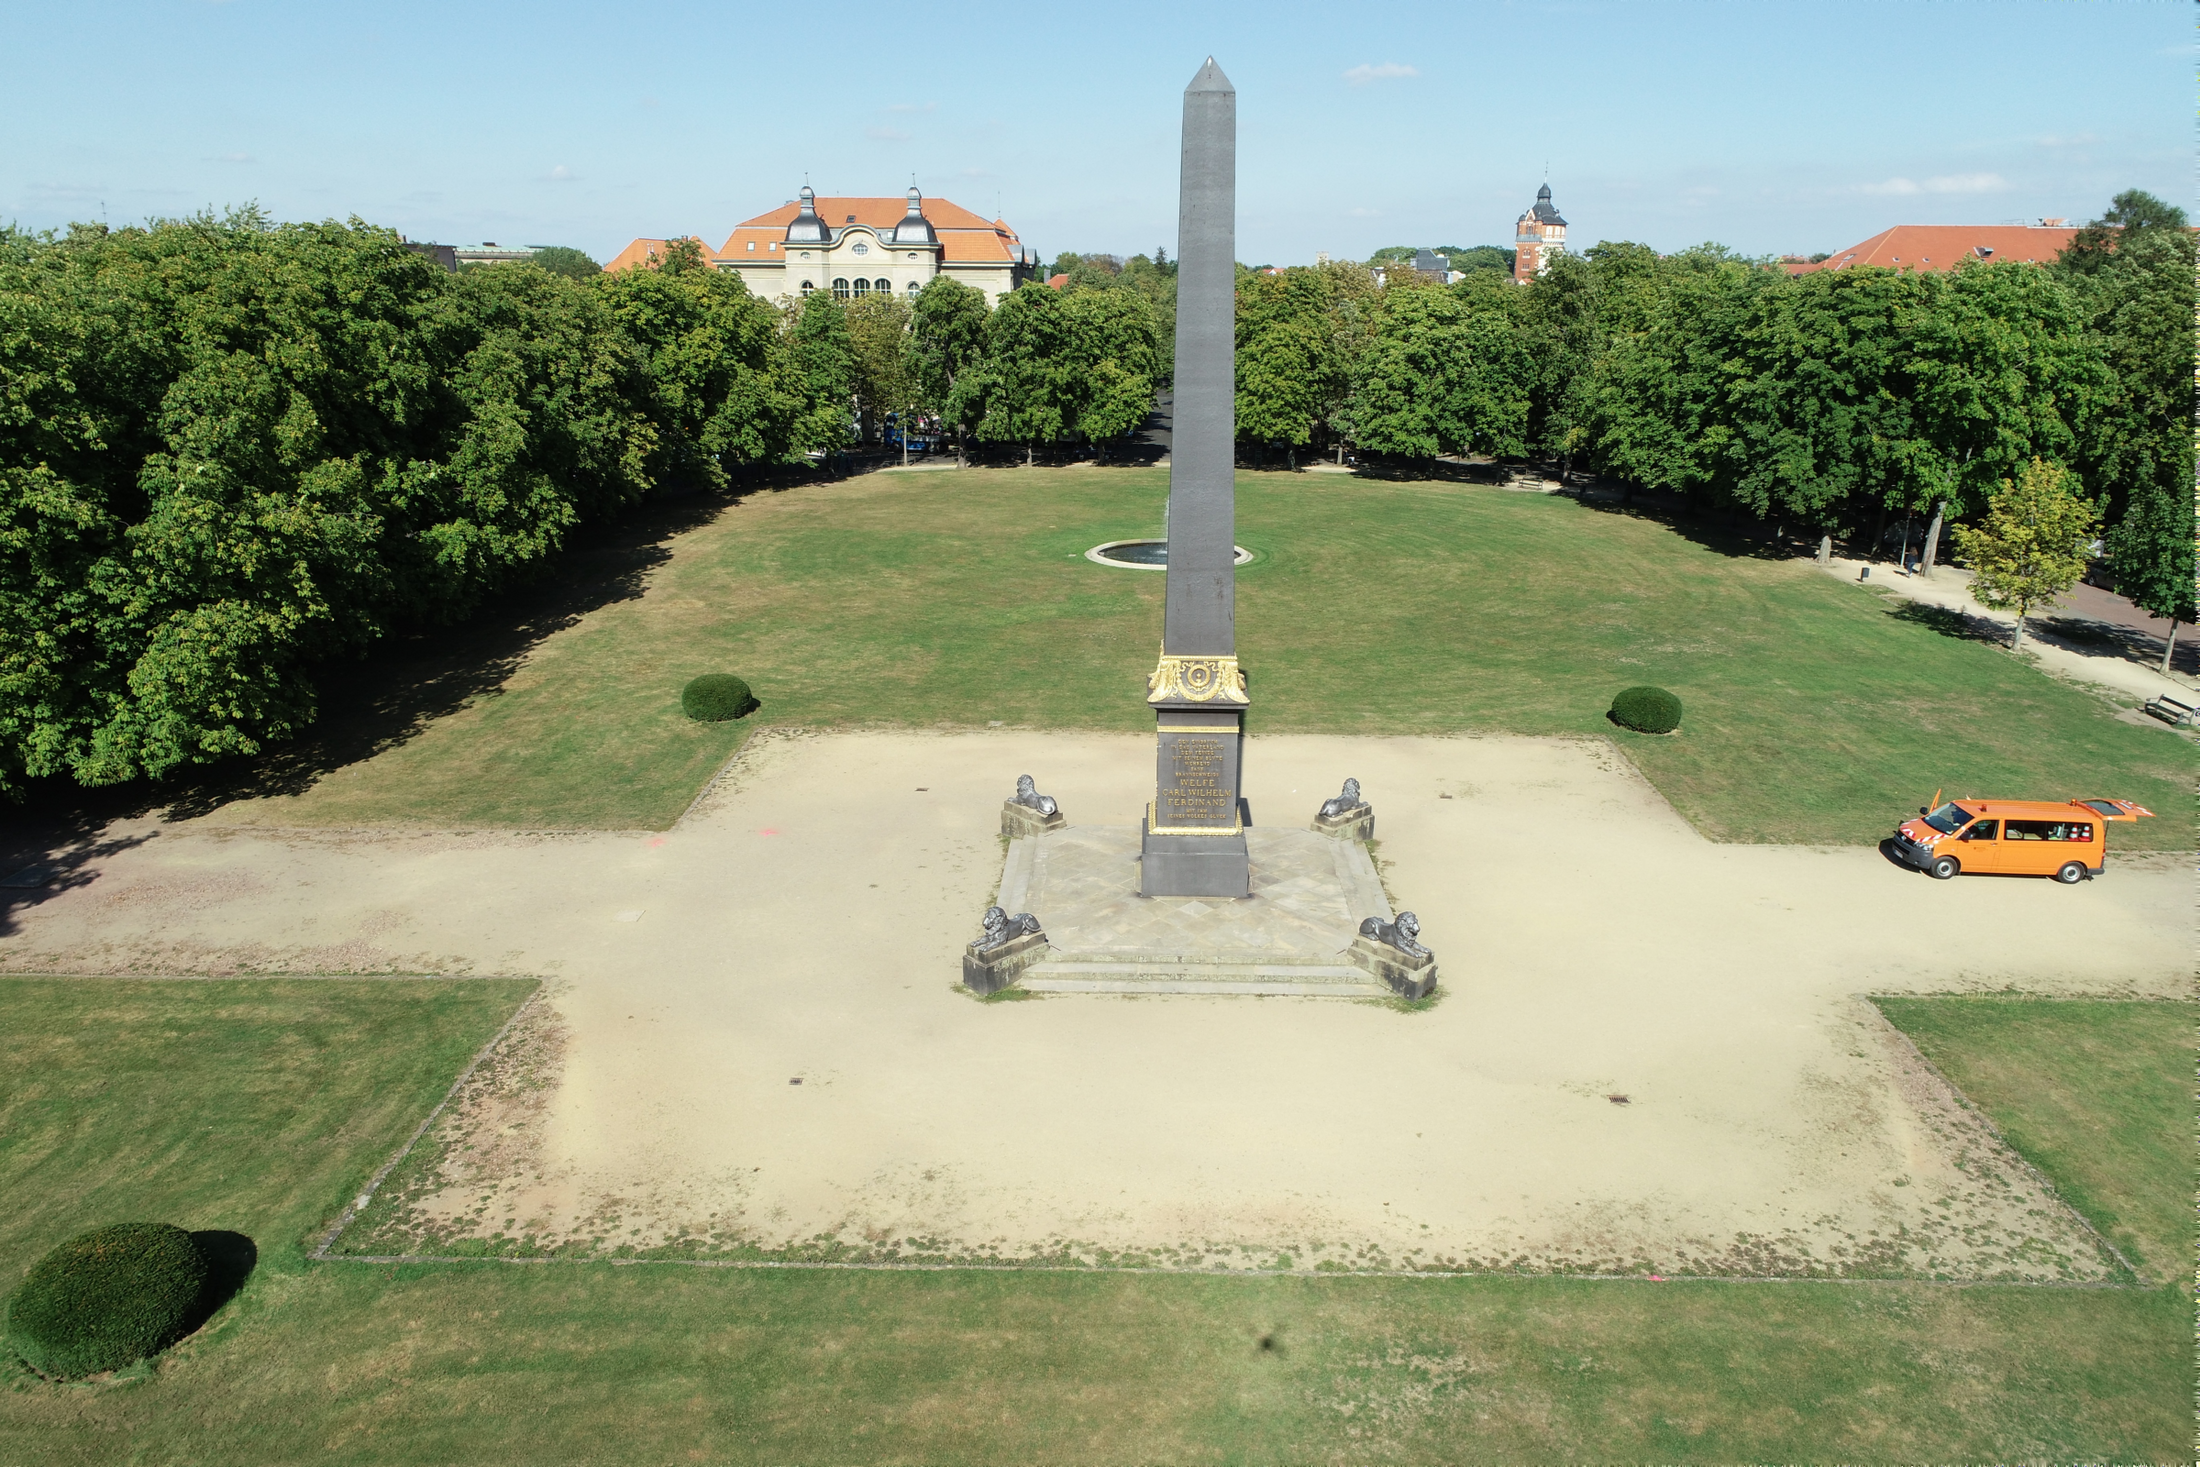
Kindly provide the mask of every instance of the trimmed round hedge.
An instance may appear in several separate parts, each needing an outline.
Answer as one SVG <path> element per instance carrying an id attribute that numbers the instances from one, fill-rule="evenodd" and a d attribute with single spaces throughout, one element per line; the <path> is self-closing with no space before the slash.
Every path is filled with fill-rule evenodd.
<path id="1" fill-rule="evenodd" d="M 1661 734 L 1672 732 L 1679 727 L 1682 716 L 1682 704 L 1678 697 L 1669 691 L 1655 686 L 1638 686 L 1625 689 L 1616 695 L 1610 710 L 1612 720 L 1626 727 L 1646 733 Z"/>
<path id="2" fill-rule="evenodd" d="M 201 1301 L 208 1274 L 207 1261 L 189 1233 L 167 1224 L 127 1223 L 95 1229 L 58 1246 L 38 1261 L 8 1301 L 8 1342 L 33 1368 L 50 1377 L 76 1377 L 118 1368 L 167 1348 L 186 1332 Z"/>
<path id="3" fill-rule="evenodd" d="M 681 695 L 682 707 L 687 716 L 698 721 L 718 722 L 739 718 L 759 706 L 749 686 L 742 678 L 728 674 L 712 674 L 697 677 L 687 684 Z"/>

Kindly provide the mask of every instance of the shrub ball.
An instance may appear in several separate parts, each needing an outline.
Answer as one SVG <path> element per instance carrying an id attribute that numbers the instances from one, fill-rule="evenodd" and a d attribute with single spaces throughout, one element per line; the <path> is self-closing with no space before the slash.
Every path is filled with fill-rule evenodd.
<path id="1" fill-rule="evenodd" d="M 749 686 L 742 678 L 726 674 L 714 674 L 696 677 L 682 690 L 682 709 L 692 720 L 711 722 L 724 721 L 741 717 L 758 706 Z"/>
<path id="2" fill-rule="evenodd" d="M 40 1259 L 8 1301 L 8 1342 L 33 1368 L 50 1377 L 76 1377 L 118 1368 L 164 1349 L 189 1330 L 208 1278 L 206 1260 L 188 1232 L 166 1224 L 128 1223 L 99 1228 L 59 1245 Z"/>
<path id="3" fill-rule="evenodd" d="M 1610 718 L 1623 726 L 1646 733 L 1661 734 L 1672 732 L 1680 726 L 1683 705 L 1676 695 L 1662 688 L 1651 686 L 1637 686 L 1622 690 L 1615 698 L 1610 710 Z"/>

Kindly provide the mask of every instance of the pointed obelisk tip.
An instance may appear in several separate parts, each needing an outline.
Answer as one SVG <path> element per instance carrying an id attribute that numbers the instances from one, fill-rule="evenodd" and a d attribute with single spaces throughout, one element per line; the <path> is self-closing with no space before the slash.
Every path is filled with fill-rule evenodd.
<path id="1" fill-rule="evenodd" d="M 1234 87 L 1211 55 L 1186 88 L 1186 92 L 1223 92 L 1234 93 Z"/>

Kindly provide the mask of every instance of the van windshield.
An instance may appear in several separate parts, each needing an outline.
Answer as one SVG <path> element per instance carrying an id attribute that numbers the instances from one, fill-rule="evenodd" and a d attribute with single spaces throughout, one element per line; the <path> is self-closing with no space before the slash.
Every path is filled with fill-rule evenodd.
<path id="1" fill-rule="evenodd" d="M 1972 817 L 1953 802 L 1944 804 L 1924 817 L 1926 823 L 1941 834 L 1951 834 L 1963 827 Z"/>

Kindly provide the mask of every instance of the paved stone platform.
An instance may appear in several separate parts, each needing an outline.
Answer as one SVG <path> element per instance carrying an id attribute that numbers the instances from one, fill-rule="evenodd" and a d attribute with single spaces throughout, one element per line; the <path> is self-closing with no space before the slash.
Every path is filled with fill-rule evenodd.
<path id="1" fill-rule="evenodd" d="M 1134 993 L 1228 993 L 1336 997 L 1386 996 L 1390 990 L 1345 955 L 1362 919 L 1392 915 L 1366 847 L 1301 830 L 1247 827 L 1246 834 L 1252 871 L 1252 895 L 1242 900 L 1139 896 L 1140 833 L 1136 827 L 1076 826 L 1010 842 L 999 902 L 1010 911 L 1037 915 L 1052 947 L 1049 957 L 1026 971 L 1019 986 L 1040 991 Z"/>

